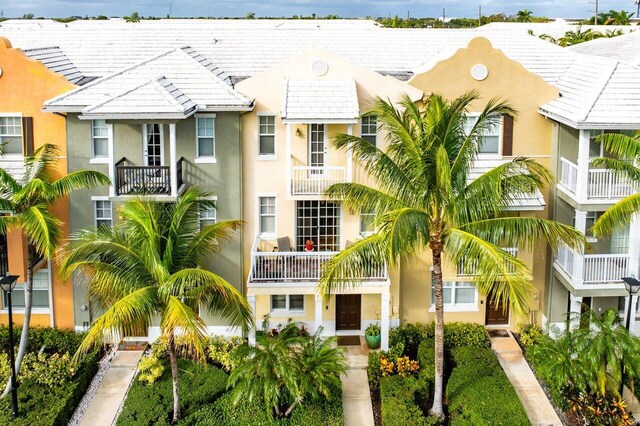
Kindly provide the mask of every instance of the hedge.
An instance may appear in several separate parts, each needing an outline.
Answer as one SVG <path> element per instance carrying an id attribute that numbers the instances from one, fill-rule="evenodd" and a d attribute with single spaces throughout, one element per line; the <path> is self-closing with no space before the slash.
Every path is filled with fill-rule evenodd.
<path id="1" fill-rule="evenodd" d="M 450 426 L 473 425 L 506 425 L 513 426 L 530 424 L 525 411 L 516 393 L 505 374 L 491 349 L 485 349 L 466 347 L 459 347 L 451 351 L 454 367 L 447 383 L 446 390 L 450 422 Z"/>
<path id="2" fill-rule="evenodd" d="M 336 390 L 333 398 L 328 400 L 308 402 L 296 407 L 288 419 L 273 420 L 266 411 L 264 407 L 256 403 L 251 404 L 242 401 L 234 407 L 230 394 L 225 394 L 212 404 L 205 405 L 179 422 L 179 426 L 218 426 L 222 425 L 245 426 L 269 426 L 274 424 L 290 426 L 342 426 L 344 422 L 342 405 L 341 392 Z"/>
<path id="3" fill-rule="evenodd" d="M 490 348 L 490 337 L 485 327 L 479 324 L 458 322 L 453 322 L 444 324 L 444 345 L 447 350 L 468 346 L 480 348 Z M 413 359 L 417 358 L 417 351 L 422 340 L 435 337 L 434 332 L 435 327 L 434 323 L 427 324 L 415 323 L 408 323 L 398 328 L 392 329 L 390 333 L 390 346 L 393 350 L 398 348 L 406 355 Z"/>
<path id="4" fill-rule="evenodd" d="M 415 426 L 438 425 L 438 420 L 432 417 L 426 417 L 416 401 L 416 394 L 421 385 L 420 381 L 414 377 L 389 376 L 383 377 L 380 381 L 381 406 L 382 422 L 384 426 Z"/>
<path id="5" fill-rule="evenodd" d="M 160 379 L 151 386 L 137 380 L 133 382 L 130 389 L 121 414 L 116 425 L 123 426 L 169 425 L 173 407 L 172 382 L 170 368 L 167 367 Z M 178 360 L 179 374 L 179 390 L 181 413 L 184 417 L 204 404 L 211 402 L 224 393 L 226 389 L 228 376 L 221 369 L 187 360 Z"/>
<path id="6" fill-rule="evenodd" d="M 79 346 L 84 337 L 84 333 L 78 333 L 72 330 L 63 330 L 47 327 L 30 327 L 27 348 L 27 352 L 37 352 L 41 350 L 49 354 L 58 353 L 62 354 L 66 352 L 74 354 Z M 8 325 L 0 325 L 0 352 L 8 353 L 9 342 Z M 19 344 L 22 327 L 14 327 L 14 344 L 16 348 Z"/>

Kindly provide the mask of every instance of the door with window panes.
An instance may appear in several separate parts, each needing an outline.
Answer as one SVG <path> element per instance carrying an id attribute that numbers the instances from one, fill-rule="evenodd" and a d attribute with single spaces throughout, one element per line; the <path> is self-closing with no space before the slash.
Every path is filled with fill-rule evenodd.
<path id="1" fill-rule="evenodd" d="M 161 135 L 162 129 L 162 125 L 155 123 L 146 124 L 146 137 L 144 149 L 145 165 L 148 166 L 162 166 L 162 139 Z"/>
<path id="2" fill-rule="evenodd" d="M 308 131 L 308 165 L 317 169 L 311 170 L 310 175 L 312 177 L 322 177 L 324 174 L 324 168 L 326 164 L 327 149 L 325 137 L 326 135 L 326 129 L 324 124 L 310 124 Z"/>
<path id="3" fill-rule="evenodd" d="M 297 225 L 296 230 L 296 251 L 303 251 L 307 240 L 313 241 L 315 251 L 340 251 L 340 223 L 341 209 L 339 203 L 328 201 L 305 200 L 296 202 L 296 221 Z"/>

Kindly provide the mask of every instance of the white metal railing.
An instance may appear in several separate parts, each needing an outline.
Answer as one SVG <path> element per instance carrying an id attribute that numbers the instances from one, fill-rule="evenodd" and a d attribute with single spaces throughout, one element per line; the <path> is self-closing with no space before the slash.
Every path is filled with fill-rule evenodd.
<path id="1" fill-rule="evenodd" d="M 253 246 L 251 254 L 251 269 L 249 277 L 249 282 L 303 282 L 316 281 L 320 278 L 322 266 L 339 252 L 330 251 L 308 252 L 298 252 L 294 251 L 284 252 L 274 252 L 258 251 L 258 239 Z M 386 265 L 371 265 L 359 276 L 350 278 L 355 281 L 383 281 L 388 278 Z"/>
<path id="2" fill-rule="evenodd" d="M 567 189 L 574 194 L 576 193 L 577 186 L 578 170 L 578 166 L 572 162 L 568 160 L 561 156 L 561 164 L 560 183 Z"/>
<path id="3" fill-rule="evenodd" d="M 478 261 L 477 259 L 469 260 L 465 259 L 458 265 L 457 274 L 459 276 L 471 276 L 476 275 Z M 511 255 L 515 257 L 517 256 L 517 247 L 502 247 L 502 249 Z M 511 273 L 515 272 L 515 268 L 510 266 L 509 271 Z M 463 265 L 464 262 L 467 265 Z"/>
<path id="4" fill-rule="evenodd" d="M 320 195 L 328 187 L 336 183 L 348 182 L 347 167 L 337 166 L 323 166 L 319 167 L 307 166 L 292 166 L 291 191 L 292 195 Z"/>
<path id="5" fill-rule="evenodd" d="M 608 169 L 590 169 L 588 176 L 588 198 L 602 198 L 606 199 L 627 197 L 635 192 L 635 187 L 631 180 L 623 174 L 614 170 Z"/>
<path id="6" fill-rule="evenodd" d="M 622 277 L 629 274 L 629 266 L 630 256 L 627 254 L 592 254 L 582 255 L 566 246 L 562 245 L 559 249 L 555 261 L 558 266 L 563 270 L 573 279 L 580 275 L 579 270 L 582 269 L 582 283 L 587 284 L 615 283 L 622 281 Z"/>
<path id="7" fill-rule="evenodd" d="M 574 266 L 575 262 L 574 257 L 578 254 L 567 246 L 563 244 L 559 247 L 555 262 L 570 276 L 573 277 L 574 271 Z"/>

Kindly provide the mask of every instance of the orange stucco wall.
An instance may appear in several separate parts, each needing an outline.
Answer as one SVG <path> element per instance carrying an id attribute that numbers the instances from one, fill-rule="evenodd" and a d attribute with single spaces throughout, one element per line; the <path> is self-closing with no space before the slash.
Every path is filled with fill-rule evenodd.
<path id="1" fill-rule="evenodd" d="M 0 37 L 0 67 L 2 71 L 0 78 L 0 113 L 20 113 L 25 117 L 33 117 L 34 145 L 36 149 L 40 146 L 49 143 L 58 146 L 61 159 L 58 163 L 57 171 L 61 176 L 67 172 L 66 151 L 66 126 L 64 117 L 40 111 L 44 102 L 75 87 L 62 76 L 52 72 L 39 62 L 28 58 L 21 50 L 13 48 L 8 40 Z M 74 328 L 73 310 L 73 292 L 72 285 L 58 278 L 57 268 L 53 264 L 51 270 L 54 326 L 61 328 Z M 24 241 L 18 232 L 13 231 L 8 234 L 8 244 L 10 272 L 24 276 L 25 270 Z M 68 217 L 68 204 L 66 200 L 54 205 L 53 212 L 63 223 L 63 238 L 67 238 L 69 234 Z M 33 313 L 32 318 L 32 325 L 51 326 L 50 314 Z M 0 323 L 6 323 L 8 315 L 0 313 Z M 22 316 L 18 314 L 14 317 L 16 322 L 22 322 Z"/>

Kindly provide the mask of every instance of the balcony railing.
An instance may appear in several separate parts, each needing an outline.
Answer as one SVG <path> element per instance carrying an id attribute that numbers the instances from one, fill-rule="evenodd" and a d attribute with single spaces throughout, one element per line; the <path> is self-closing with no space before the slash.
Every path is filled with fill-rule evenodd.
<path id="1" fill-rule="evenodd" d="M 582 255 L 578 253 L 566 246 L 562 246 L 559 250 L 556 259 L 556 264 L 569 276 L 573 279 L 580 277 L 575 275 L 578 269 L 582 269 L 582 282 L 585 284 L 592 284 L 615 283 L 622 282 L 622 277 L 629 275 L 629 266 L 630 256 L 627 254 L 592 254 Z"/>
<path id="2" fill-rule="evenodd" d="M 611 199 L 618 199 L 626 197 L 634 193 L 637 189 L 633 182 L 624 175 L 614 170 L 589 168 L 586 186 L 586 194 L 587 198 L 592 199 L 604 200 Z M 574 163 L 564 158 L 561 158 L 561 165 L 560 184 L 568 190 L 572 195 L 576 196 L 578 189 L 578 166 Z"/>
<path id="3" fill-rule="evenodd" d="M 169 166 L 132 166 L 127 158 L 123 158 L 115 164 L 116 177 L 115 188 L 116 195 L 139 195 L 150 194 L 167 195 L 171 194 L 171 179 Z"/>
<path id="4" fill-rule="evenodd" d="M 249 282 L 314 282 L 319 280 L 321 273 L 322 266 L 339 252 L 328 251 L 322 252 L 298 252 L 294 251 L 284 252 L 267 252 L 257 251 L 258 240 L 255 241 L 251 254 L 251 270 L 249 278 Z M 387 281 L 387 271 L 385 265 L 375 265 L 371 264 L 358 276 L 350 277 L 355 281 Z"/>
<path id="5" fill-rule="evenodd" d="M 348 181 L 347 167 L 333 166 L 316 167 L 308 166 L 292 166 L 292 172 L 291 191 L 292 195 L 320 195 L 325 189 L 334 184 Z"/>

